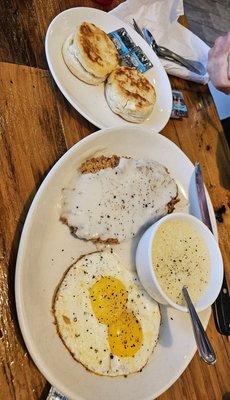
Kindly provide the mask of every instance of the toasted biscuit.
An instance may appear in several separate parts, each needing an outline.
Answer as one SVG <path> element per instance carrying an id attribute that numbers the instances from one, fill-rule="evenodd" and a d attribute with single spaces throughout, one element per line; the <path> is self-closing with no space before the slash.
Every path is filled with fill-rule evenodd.
<path id="1" fill-rule="evenodd" d="M 154 88 L 144 75 L 138 72 L 136 69 L 128 67 L 119 67 L 112 72 L 108 78 L 105 89 L 106 98 L 111 110 L 126 120 L 131 122 L 140 123 L 144 121 L 151 113 L 156 100 L 156 93 Z"/>
<path id="2" fill-rule="evenodd" d="M 84 68 L 89 72 L 94 75 L 98 77 L 105 77 L 115 69 L 118 65 L 119 58 L 118 57 L 118 53 L 116 48 L 112 41 L 106 33 L 91 23 L 83 22 L 77 29 L 74 41 L 76 49 L 76 53 L 77 57 Z"/>
<path id="3" fill-rule="evenodd" d="M 76 54 L 74 42 L 74 34 L 71 34 L 65 41 L 63 45 L 62 52 L 64 60 L 66 64 L 69 69 L 76 77 L 85 82 L 92 85 L 97 85 L 101 83 L 105 80 L 105 78 L 97 77 L 89 72 L 82 66 L 77 57 Z"/>

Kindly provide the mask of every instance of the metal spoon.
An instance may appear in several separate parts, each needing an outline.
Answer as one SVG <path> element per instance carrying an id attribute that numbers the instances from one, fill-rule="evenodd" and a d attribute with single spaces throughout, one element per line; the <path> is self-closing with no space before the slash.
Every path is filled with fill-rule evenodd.
<path id="1" fill-rule="evenodd" d="M 181 289 L 188 307 L 192 324 L 195 338 L 199 354 L 203 361 L 204 361 L 209 364 L 214 364 L 216 361 L 216 356 L 211 344 L 203 327 L 196 311 L 189 295 L 188 291 L 186 287 L 184 287 Z"/>
<path id="2" fill-rule="evenodd" d="M 205 75 L 206 71 L 206 70 L 202 63 L 195 61 L 183 58 L 183 57 L 166 48 L 162 46 L 157 45 L 157 44 L 154 38 L 151 33 L 147 28 L 143 28 L 143 34 L 145 39 L 150 46 L 151 46 L 158 56 L 163 58 L 168 59 L 186 67 L 188 69 L 197 74 L 201 75 Z"/>

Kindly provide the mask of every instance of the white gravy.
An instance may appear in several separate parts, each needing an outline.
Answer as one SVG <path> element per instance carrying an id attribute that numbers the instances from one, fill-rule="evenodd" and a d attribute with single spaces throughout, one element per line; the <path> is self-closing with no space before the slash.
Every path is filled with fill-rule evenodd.
<path id="1" fill-rule="evenodd" d="M 209 279 L 210 261 L 208 250 L 203 239 L 195 229 L 186 222 L 179 220 L 169 220 L 162 224 L 157 231 L 153 241 L 152 254 L 154 270 L 160 285 L 168 297 L 174 302 L 180 305 L 185 305 L 182 293 L 183 286 L 186 286 L 193 302 L 196 303 L 202 295 Z"/>

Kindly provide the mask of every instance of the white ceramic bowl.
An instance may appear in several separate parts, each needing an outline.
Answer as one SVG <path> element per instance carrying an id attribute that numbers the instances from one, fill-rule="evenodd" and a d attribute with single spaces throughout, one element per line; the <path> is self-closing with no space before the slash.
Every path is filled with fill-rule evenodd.
<path id="1" fill-rule="evenodd" d="M 213 235 L 207 227 L 199 220 L 192 215 L 180 213 L 173 213 L 164 217 L 147 229 L 138 244 L 136 255 L 136 266 L 138 275 L 141 282 L 145 289 L 149 294 L 149 295 L 161 304 L 170 305 L 178 310 L 186 312 L 188 311 L 187 307 L 181 306 L 175 303 L 165 294 L 160 285 L 155 274 L 152 259 L 152 245 L 155 234 L 161 224 L 168 220 L 177 219 L 185 221 L 195 228 L 200 235 L 204 240 L 208 249 L 210 257 L 210 270 L 209 281 L 205 291 L 199 301 L 195 306 L 197 311 L 201 311 L 209 307 L 216 299 L 220 291 L 223 279 L 223 266 L 222 257 L 217 243 Z"/>

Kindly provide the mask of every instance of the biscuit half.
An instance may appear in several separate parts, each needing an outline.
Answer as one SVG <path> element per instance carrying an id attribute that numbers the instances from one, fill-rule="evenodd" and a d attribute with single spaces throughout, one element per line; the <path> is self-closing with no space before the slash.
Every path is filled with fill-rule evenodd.
<path id="1" fill-rule="evenodd" d="M 141 123 L 151 114 L 156 100 L 156 93 L 153 86 L 144 75 L 139 72 L 134 68 L 126 67 L 119 67 L 112 72 L 108 78 L 105 89 L 105 93 L 108 104 L 113 112 L 119 115 L 125 120 L 136 123 Z"/>
<path id="2" fill-rule="evenodd" d="M 86 70 L 80 62 L 76 55 L 76 49 L 74 43 L 74 34 L 71 34 L 65 41 L 63 45 L 62 52 L 64 60 L 67 66 L 72 73 L 74 75 L 79 79 L 89 84 L 94 85 L 98 85 L 103 82 L 106 78 L 106 77 L 101 78 L 94 75 Z"/>
<path id="3" fill-rule="evenodd" d="M 80 26 L 77 27 L 76 33 L 74 39 L 76 50 L 76 55 L 78 59 L 84 68 L 89 72 L 94 75 L 98 77 L 104 78 L 109 74 L 117 67 L 119 63 L 119 59 L 117 50 L 114 44 L 107 34 L 102 30 L 91 23 L 87 22 L 83 22 Z"/>

